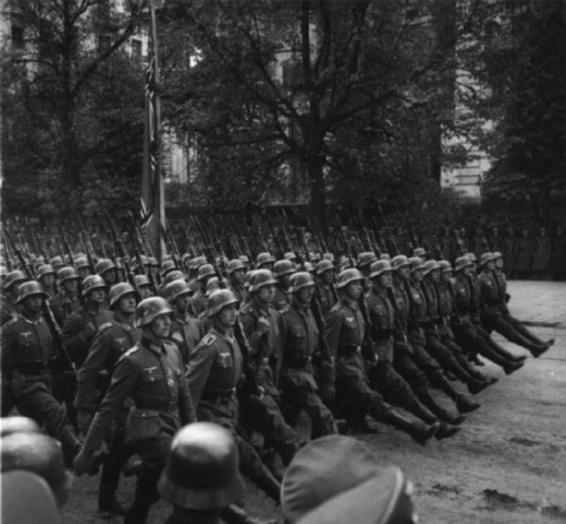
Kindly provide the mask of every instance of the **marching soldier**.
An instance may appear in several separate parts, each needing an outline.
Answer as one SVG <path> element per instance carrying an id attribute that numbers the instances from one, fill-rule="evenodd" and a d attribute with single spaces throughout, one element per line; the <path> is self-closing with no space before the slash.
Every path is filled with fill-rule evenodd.
<path id="1" fill-rule="evenodd" d="M 262 397 L 248 397 L 245 402 L 244 411 L 244 417 L 247 422 L 246 426 L 257 430 L 264 435 L 267 443 L 272 444 L 282 458 L 284 464 L 288 464 L 299 447 L 298 437 L 294 430 L 286 423 L 281 413 L 279 405 L 280 395 L 277 385 L 278 375 L 280 367 L 280 343 L 278 329 L 278 314 L 272 306 L 275 295 L 277 281 L 269 270 L 263 269 L 255 271 L 252 275 L 249 289 L 251 296 L 251 301 L 242 309 L 242 324 L 251 347 L 252 353 L 251 357 L 256 371 L 258 384 L 264 391 Z"/>
<path id="2" fill-rule="evenodd" d="M 255 265 L 256 269 L 266 269 L 272 271 L 275 260 L 271 253 L 267 252 L 262 252 L 257 255 L 256 259 L 256 263 Z"/>
<path id="3" fill-rule="evenodd" d="M 343 271 L 338 275 L 337 285 L 340 295 L 340 300 L 331 310 L 326 319 L 325 333 L 331 355 L 335 358 L 336 372 L 336 386 L 337 402 L 343 401 L 344 414 L 352 428 L 366 428 L 365 418 L 367 414 L 380 421 L 406 432 L 419 444 L 423 444 L 433 436 L 438 429 L 438 424 L 427 425 L 420 421 L 412 421 L 407 419 L 383 401 L 382 396 L 369 386 L 362 356 L 362 347 L 366 342 L 366 333 L 367 327 L 359 307 L 359 300 L 362 295 L 363 276 L 357 269 L 351 268 Z"/>
<path id="4" fill-rule="evenodd" d="M 103 258 L 98 261 L 96 265 L 96 272 L 103 278 L 106 283 L 107 291 L 109 292 L 111 287 L 117 283 L 118 279 L 117 268 L 113 261 L 109 259 Z"/>
<path id="5" fill-rule="evenodd" d="M 229 289 L 221 289 L 212 293 L 207 302 L 207 314 L 211 324 L 211 328 L 196 348 L 191 358 L 187 374 L 187 378 L 192 397 L 196 407 L 199 420 L 216 423 L 228 429 L 236 439 L 240 455 L 240 469 L 269 496 L 278 503 L 279 483 L 261 461 L 255 450 L 243 435 L 239 425 L 240 413 L 237 391 L 243 380 L 243 356 L 242 351 L 233 333 L 233 329 L 236 322 L 238 301 Z"/>
<path id="6" fill-rule="evenodd" d="M 438 418 L 421 403 L 409 384 L 393 367 L 394 355 L 395 308 L 390 297 L 393 288 L 392 269 L 390 262 L 386 260 L 380 260 L 372 263 L 370 275 L 372 286 L 367 297 L 367 303 L 372 339 L 376 345 L 376 350 L 378 358 L 377 363 L 368 370 L 368 376 L 371 386 L 382 394 L 386 401 L 399 405 L 429 424 L 439 422 Z M 459 431 L 458 427 L 442 422 L 436 435 L 439 440 L 453 435 Z"/>
<path id="7" fill-rule="evenodd" d="M 74 265 L 77 271 L 79 278 L 81 282 L 90 274 L 90 267 L 87 256 L 83 255 L 75 257 Z"/>
<path id="8" fill-rule="evenodd" d="M 198 269 L 196 277 L 196 291 L 191 301 L 189 311 L 194 317 L 198 317 L 205 311 L 207 302 L 206 293 L 206 288 L 208 280 L 217 275 L 212 264 L 204 263 Z"/>
<path id="9" fill-rule="evenodd" d="M 176 280 L 167 284 L 164 289 L 164 293 L 165 297 L 173 309 L 171 316 L 172 322 L 170 340 L 176 344 L 183 359 L 183 362 L 186 368 L 190 360 L 190 356 L 204 335 L 202 322 L 189 314 L 190 299 L 192 292 L 189 286 L 185 280 Z"/>
<path id="10" fill-rule="evenodd" d="M 27 280 L 25 274 L 19 270 L 15 270 L 8 273 L 5 278 L 3 286 L 2 305 L 1 309 L 2 325 L 3 325 L 10 320 L 16 317 L 18 313 L 17 301 L 18 295 L 18 289 L 20 285 Z"/>
<path id="11" fill-rule="evenodd" d="M 315 290 L 315 283 L 313 277 L 307 272 L 297 272 L 291 276 L 289 292 L 292 296 L 291 304 L 281 312 L 279 330 L 281 338 L 282 355 L 280 381 L 286 420 L 294 427 L 302 410 L 308 414 L 312 422 L 311 438 L 317 438 L 323 435 L 335 433 L 335 426 L 331 412 L 324 404 L 320 398 L 319 389 L 313 374 L 313 357 L 321 357 L 319 343 L 319 330 L 312 312 L 310 306 Z"/>
<path id="12" fill-rule="evenodd" d="M 3 326 L 1 338 L 2 356 L 2 370 L 9 378 L 11 396 L 19 413 L 36 421 L 40 426 L 44 426 L 50 434 L 61 441 L 67 456 L 73 456 L 79 449 L 80 443 L 68 419 L 66 408 L 56 398 L 54 392 L 54 375 L 51 367 L 61 356 L 58 352 L 49 327 L 41 312 L 46 295 L 38 282 L 34 280 L 21 284 L 19 288 L 18 302 L 22 312 Z"/>
<path id="13" fill-rule="evenodd" d="M 111 321 L 112 317 L 111 313 L 105 308 L 106 300 L 106 285 L 103 279 L 98 275 L 89 275 L 84 280 L 82 284 L 82 295 L 84 302 L 82 307 L 68 318 L 63 327 L 62 332 L 62 338 L 71 359 L 75 363 L 78 369 L 82 366 L 87 355 L 89 347 L 100 326 Z"/>
<path id="14" fill-rule="evenodd" d="M 243 304 L 247 299 L 247 293 L 244 288 L 244 284 L 246 271 L 246 267 L 243 261 L 237 258 L 228 261 L 226 265 L 226 271 L 230 290 L 234 293 L 240 304 Z"/>
<path id="15" fill-rule="evenodd" d="M 330 310 L 338 300 L 338 298 L 334 282 L 334 262 L 328 259 L 322 259 L 315 267 L 317 279 L 316 292 L 321 308 L 321 312 L 324 317 Z"/>
<path id="16" fill-rule="evenodd" d="M 44 292 L 45 292 L 48 299 L 53 299 L 57 293 L 55 285 L 55 272 L 52 266 L 48 264 L 43 264 L 39 266 L 36 275 L 37 279 L 41 285 Z"/>
<path id="17" fill-rule="evenodd" d="M 77 409 L 78 422 L 82 430 L 86 433 L 91 420 L 100 400 L 104 396 L 114 368 L 121 357 L 140 340 L 140 333 L 133 325 L 136 306 L 135 291 L 129 283 L 121 282 L 112 287 L 110 293 L 110 307 L 113 313 L 110 321 L 101 325 L 91 345 L 86 359 L 77 376 L 77 393 L 74 404 Z M 129 456 L 129 451 L 124 441 L 126 418 L 130 406 L 127 402 L 118 413 L 114 427 L 105 437 L 109 444 L 109 453 L 103 464 L 99 487 L 98 509 L 101 513 L 125 515 L 126 510 L 116 497 L 116 492 L 122 467 Z"/>
<path id="18" fill-rule="evenodd" d="M 135 287 L 139 294 L 141 300 L 148 298 L 155 295 L 155 291 L 148 277 L 144 274 L 138 274 L 134 276 Z"/>
<path id="19" fill-rule="evenodd" d="M 295 273 L 295 268 L 293 263 L 290 260 L 284 259 L 275 262 L 273 266 L 273 273 L 278 282 L 276 289 L 275 297 L 273 301 L 273 305 L 277 311 L 281 312 L 289 306 L 290 302 L 289 281 L 293 273 Z"/>
<path id="20" fill-rule="evenodd" d="M 136 310 L 136 325 L 142 328 L 142 340 L 121 357 L 114 369 L 111 383 L 99 407 L 90 427 L 82 449 L 75 459 L 75 471 L 79 474 L 84 473 L 90 465 L 95 451 L 100 447 L 113 421 L 122 409 L 127 398 L 131 398 L 134 405 L 128 416 L 125 435 L 126 442 L 131 444 L 133 451 L 141 457 L 143 465 L 137 481 L 134 502 L 125 517 L 125 524 L 141 524 L 145 522 L 151 505 L 158 499 L 156 485 L 167 458 L 173 436 L 182 425 L 195 421 L 196 417 L 184 374 L 182 360 L 175 345 L 166 340 L 170 333 L 171 322 L 169 316 L 172 311 L 164 298 L 152 297 L 140 302 Z"/>
<path id="21" fill-rule="evenodd" d="M 51 302 L 51 306 L 56 319 L 59 325 L 63 325 L 72 314 L 80 309 L 81 305 L 78 293 L 78 287 L 79 277 L 74 267 L 70 266 L 64 266 L 58 271 L 57 275 L 59 282 L 60 292 Z"/>

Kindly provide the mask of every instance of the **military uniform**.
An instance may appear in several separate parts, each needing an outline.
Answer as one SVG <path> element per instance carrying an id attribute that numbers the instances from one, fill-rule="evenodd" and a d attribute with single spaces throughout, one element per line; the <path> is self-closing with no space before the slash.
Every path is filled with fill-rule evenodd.
<path id="1" fill-rule="evenodd" d="M 145 521 L 150 507 L 158 498 L 156 484 L 169 452 L 172 437 L 181 426 L 196 420 L 194 409 L 184 373 L 184 368 L 181 357 L 175 345 L 168 341 L 159 340 L 149 335 L 144 335 L 140 342 L 122 356 L 117 363 L 114 370 L 111 383 L 100 405 L 92 423 L 85 441 L 84 448 L 92 453 L 99 448 L 107 433 L 109 427 L 120 411 L 128 397 L 132 399 L 135 406 L 130 412 L 126 426 L 125 439 L 132 447 L 133 451 L 141 457 L 143 466 L 137 482 L 134 503 L 126 516 L 125 523 L 141 523 Z"/>
<path id="2" fill-rule="evenodd" d="M 83 306 L 69 317 L 63 326 L 62 331 L 62 339 L 68 352 L 69 356 L 78 368 L 80 368 L 87 356 L 89 347 L 100 326 L 112 321 L 112 313 L 107 309 L 102 307 L 98 309 L 94 309 Z"/>
<path id="3" fill-rule="evenodd" d="M 201 291 L 197 291 L 191 299 L 189 309 L 191 313 L 194 317 L 198 317 L 205 312 L 207 300 L 205 294 Z"/>
<path id="4" fill-rule="evenodd" d="M 75 312 L 79 310 L 82 306 L 78 295 L 61 292 L 52 300 L 50 302 L 53 313 L 59 325 L 63 325 L 70 316 Z"/>
<path id="5" fill-rule="evenodd" d="M 280 395 L 277 385 L 277 380 L 281 363 L 280 346 L 278 327 L 278 313 L 271 307 L 264 308 L 260 306 L 257 300 L 252 299 L 241 311 L 241 322 L 252 349 L 251 361 L 256 374 L 257 383 L 265 391 L 261 398 L 253 396 L 246 398 L 242 407 L 245 426 L 257 430 L 264 435 L 266 442 L 273 445 L 280 455 L 284 463 L 288 464 L 299 447 L 299 442 L 297 434 L 284 420 L 279 405 Z M 268 325 L 267 331 L 263 331 L 259 324 Z"/>
<path id="6" fill-rule="evenodd" d="M 272 306 L 279 312 L 284 310 L 289 307 L 290 303 L 290 296 L 288 290 L 282 289 L 279 285 L 276 289 L 275 295 Z"/>
<path id="7" fill-rule="evenodd" d="M 40 426 L 44 425 L 49 433 L 65 443 L 74 444 L 71 429 L 67 422 L 66 408 L 56 399 L 54 391 L 55 381 L 51 366 L 56 359 L 60 358 L 55 346 L 50 329 L 45 320 L 41 315 L 34 321 L 21 314 L 3 326 L 1 338 L 2 358 L 2 370 L 9 379 L 10 391 L 14 402 L 20 414 L 31 418 L 37 422 Z"/>
<path id="8" fill-rule="evenodd" d="M 235 338 L 231 335 L 225 335 L 212 328 L 197 346 L 192 354 L 187 373 L 187 379 L 192 398 L 197 411 L 199 420 L 213 422 L 227 428 L 234 436 L 238 445 L 240 456 L 240 465 L 242 472 L 273 497 L 277 498 L 277 491 L 267 485 L 266 479 L 270 476 L 253 447 L 243 435 L 239 427 L 239 405 L 237 393 L 237 389 L 242 379 L 243 367 L 243 358 L 241 350 Z"/>
<path id="9" fill-rule="evenodd" d="M 335 433 L 332 414 L 322 401 L 319 394 L 319 388 L 314 378 L 312 360 L 319 349 L 319 331 L 313 314 L 309 307 L 301 309 L 298 305 L 293 304 L 281 312 L 279 329 L 281 337 L 282 359 L 280 381 L 286 418 L 293 427 L 296 423 L 301 410 L 306 411 L 312 422 L 312 431 L 311 435 L 313 439 L 328 434 Z"/>
<path id="10" fill-rule="evenodd" d="M 333 285 L 331 284 L 324 283 L 319 280 L 317 283 L 316 290 L 317 295 L 321 308 L 321 312 L 323 316 L 326 316 L 332 307 L 337 303 L 338 299 L 336 292 Z"/>
<path id="11" fill-rule="evenodd" d="M 191 354 L 202 338 L 204 334 L 204 329 L 203 322 L 199 319 L 195 318 L 188 314 L 183 316 L 176 313 L 171 316 L 172 322 L 170 340 L 177 345 L 183 360 L 185 366 L 189 364 Z"/>
<path id="12" fill-rule="evenodd" d="M 17 317 L 18 313 L 18 308 L 13 298 L 9 295 L 3 294 L 1 304 L 1 324 L 4 325 L 9 321 Z"/>

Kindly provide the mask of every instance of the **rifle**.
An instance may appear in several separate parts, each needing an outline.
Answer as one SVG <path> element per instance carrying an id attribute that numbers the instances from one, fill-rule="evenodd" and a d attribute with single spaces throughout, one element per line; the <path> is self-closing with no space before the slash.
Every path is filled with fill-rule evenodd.
<path id="1" fill-rule="evenodd" d="M 455 237 L 456 241 L 461 253 L 459 254 L 464 255 L 467 253 L 463 240 L 460 235 L 459 231 L 456 227 L 453 232 Z"/>
<path id="2" fill-rule="evenodd" d="M 59 220 L 58 224 L 58 228 L 59 234 L 61 238 L 65 252 L 69 259 L 69 265 L 73 265 L 74 261 L 74 256 L 69 243 L 66 237 L 65 236 L 61 222 Z"/>
<path id="3" fill-rule="evenodd" d="M 234 327 L 234 335 L 242 352 L 245 383 L 245 391 L 250 394 L 260 396 L 262 395 L 262 390 L 257 382 L 257 378 L 251 360 L 252 351 L 242 325 L 238 317 L 236 317 L 236 321 Z M 223 275 L 225 268 L 219 268 L 214 258 L 211 261 L 214 268 L 221 289 L 225 289 L 228 287 Z M 223 267 L 223 259 L 220 257 L 220 263 Z"/>
<path id="4" fill-rule="evenodd" d="M 78 221 L 80 226 L 80 235 L 86 254 L 89 267 L 91 274 L 96 274 L 96 266 L 94 260 L 94 249 L 89 237 L 86 232 L 86 228 L 82 216 L 79 214 L 77 214 Z"/>

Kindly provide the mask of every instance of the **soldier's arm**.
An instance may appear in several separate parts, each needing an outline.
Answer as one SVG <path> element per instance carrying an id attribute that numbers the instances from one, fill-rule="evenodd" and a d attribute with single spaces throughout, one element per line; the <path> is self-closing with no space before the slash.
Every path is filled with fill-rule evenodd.
<path id="1" fill-rule="evenodd" d="M 255 316 L 250 313 L 245 313 L 241 315 L 241 322 L 252 351 L 252 357 L 263 353 L 266 338 L 269 332 L 270 328 L 268 319 L 263 320 L 265 321 L 256 320 Z"/>
<path id="2" fill-rule="evenodd" d="M 132 395 L 139 377 L 140 372 L 138 367 L 125 355 L 117 363 L 113 373 L 111 382 L 106 394 L 99 407 L 92 422 L 84 443 L 84 449 L 91 453 L 97 450 L 103 441 L 108 429 L 123 405 L 127 397 Z"/>
<path id="3" fill-rule="evenodd" d="M 75 357 L 80 357 L 83 352 L 88 351 L 88 347 L 93 337 L 96 333 L 96 327 L 92 321 L 90 321 L 83 326 L 80 317 L 74 313 L 64 324 L 62 330 L 62 340 L 68 351 L 70 357 L 76 365 L 79 363 L 79 359 Z"/>
<path id="4" fill-rule="evenodd" d="M 82 367 L 77 374 L 77 391 L 74 404 L 77 409 L 95 410 L 96 406 L 96 400 L 98 393 L 97 386 L 99 382 L 99 374 L 103 371 L 108 354 L 111 338 L 108 334 L 102 332 L 97 335 L 90 346 L 87 357 Z"/>
<path id="5" fill-rule="evenodd" d="M 179 380 L 179 389 L 178 393 L 179 405 L 179 411 L 182 424 L 188 424 L 197 421 L 196 411 L 189 388 L 187 379 L 184 373 L 181 373 Z M 179 354 L 179 361 L 182 366 L 182 360 Z"/>
<path id="6" fill-rule="evenodd" d="M 215 357 L 215 352 L 212 346 L 206 344 L 206 337 L 195 349 L 190 360 L 186 377 L 192 400 L 195 408 L 198 408 L 201 396 L 208 379 Z"/>

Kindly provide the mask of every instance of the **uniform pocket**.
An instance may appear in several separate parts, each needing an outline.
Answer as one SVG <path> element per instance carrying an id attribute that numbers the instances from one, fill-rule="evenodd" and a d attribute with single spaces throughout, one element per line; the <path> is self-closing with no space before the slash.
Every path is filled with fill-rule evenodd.
<path id="1" fill-rule="evenodd" d="M 139 440 L 155 437 L 160 431 L 162 423 L 158 410 L 145 410 L 134 408 L 130 412 L 127 419 L 125 433 L 125 442 L 130 443 Z"/>

